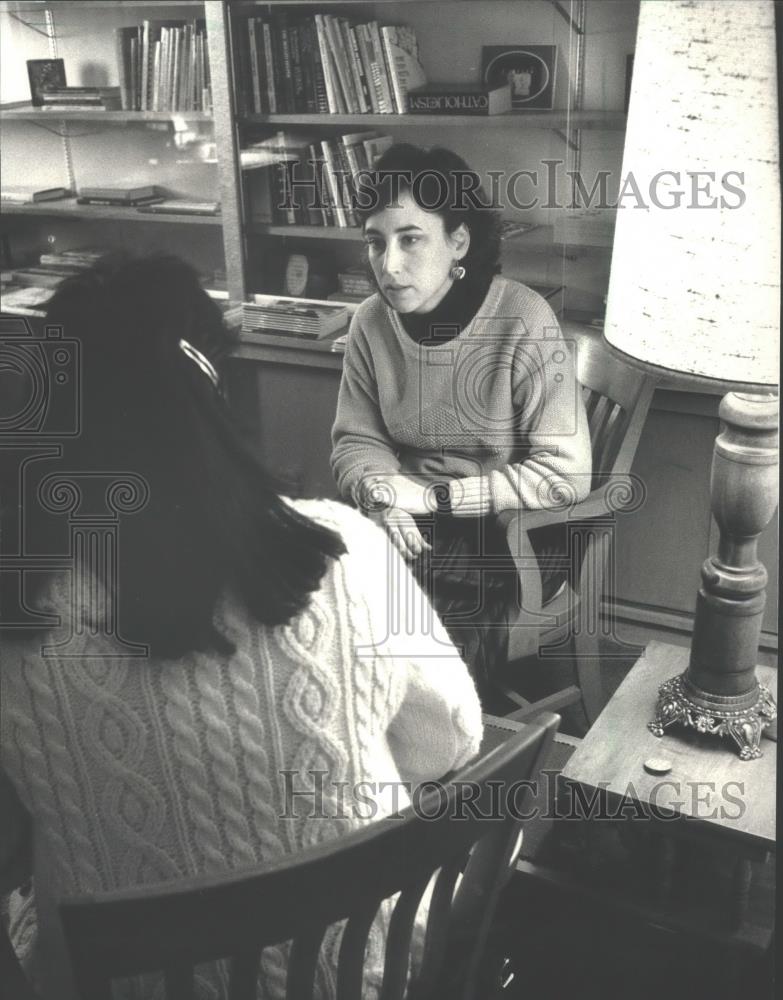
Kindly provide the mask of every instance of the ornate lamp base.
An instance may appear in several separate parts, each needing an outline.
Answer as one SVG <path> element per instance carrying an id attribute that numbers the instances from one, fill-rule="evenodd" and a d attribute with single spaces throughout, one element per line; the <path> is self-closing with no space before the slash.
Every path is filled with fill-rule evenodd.
<path id="1" fill-rule="evenodd" d="M 733 738 L 739 749 L 739 755 L 742 760 L 750 760 L 762 756 L 760 744 L 763 729 L 777 718 L 775 701 L 766 686 L 756 684 L 756 690 L 742 696 L 719 696 L 702 691 L 693 685 L 685 673 L 671 679 L 660 686 L 655 718 L 647 727 L 655 736 L 662 737 L 664 730 L 677 722 L 698 732 Z"/>

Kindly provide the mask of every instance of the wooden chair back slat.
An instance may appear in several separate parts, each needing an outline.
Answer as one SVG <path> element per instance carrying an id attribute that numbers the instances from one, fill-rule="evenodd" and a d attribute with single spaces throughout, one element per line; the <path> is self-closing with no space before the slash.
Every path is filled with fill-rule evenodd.
<path id="1" fill-rule="evenodd" d="M 419 989 L 423 992 L 431 988 L 442 965 L 448 941 L 448 917 L 451 910 L 456 883 L 466 859 L 456 858 L 442 867 L 436 878 L 431 896 L 422 963 L 418 979 Z"/>
<path id="2" fill-rule="evenodd" d="M 236 955 L 231 959 L 229 986 L 229 1000 L 255 1000 L 261 956 L 261 948 L 250 948 Z"/>
<path id="3" fill-rule="evenodd" d="M 362 1000 L 364 962 L 369 933 L 377 911 L 377 905 L 374 900 L 357 911 L 348 921 L 344 929 L 341 941 L 338 964 L 337 995 L 343 1000 Z"/>
<path id="4" fill-rule="evenodd" d="M 348 943 L 343 942 L 345 967 L 337 973 L 361 997 L 358 972 L 372 918 L 382 900 L 399 894 L 390 924 L 384 970 L 390 977 L 384 997 L 401 998 L 406 990 L 412 930 L 421 895 L 436 871 L 463 859 L 471 850 L 484 858 L 483 841 L 494 841 L 496 848 L 519 829 L 518 813 L 506 809 L 499 818 L 486 819 L 497 806 L 496 782 L 505 788 L 533 773 L 550 743 L 559 719 L 547 714 L 462 771 L 438 790 L 421 795 L 420 812 L 408 808 L 400 818 L 382 819 L 348 835 L 315 846 L 269 866 L 217 876 L 202 876 L 66 901 L 59 909 L 78 983 L 84 983 L 96 975 L 121 978 L 170 968 L 167 979 L 171 997 L 190 996 L 194 966 L 235 957 L 238 980 L 252 978 L 245 955 L 293 939 L 287 970 L 294 996 L 307 996 L 324 926 L 347 920 Z M 459 890 L 468 898 L 483 899 L 488 909 L 498 893 L 480 881 L 506 864 L 503 856 L 495 863 L 467 864 Z M 445 954 L 454 954 L 454 969 L 477 966 L 478 946 L 470 933 L 457 953 L 447 944 Z M 468 781 L 478 793 L 466 815 L 455 817 L 457 796 Z M 450 941 L 455 932 L 454 907 L 445 917 Z M 449 990 L 450 1000 L 468 1000 L 460 982 L 456 991 Z M 431 996 L 445 996 L 437 983 Z"/>
<path id="5" fill-rule="evenodd" d="M 401 892 L 394 908 L 388 931 L 382 988 L 380 1000 L 403 1000 L 407 989 L 411 939 L 417 911 L 431 876 L 425 874 L 420 876 L 411 884 L 406 886 Z"/>
<path id="6" fill-rule="evenodd" d="M 288 972 L 286 984 L 286 1000 L 311 1000 L 314 992 L 315 977 L 320 949 L 326 926 L 321 926 L 307 930 L 295 938 L 292 944 L 288 964 Z"/>

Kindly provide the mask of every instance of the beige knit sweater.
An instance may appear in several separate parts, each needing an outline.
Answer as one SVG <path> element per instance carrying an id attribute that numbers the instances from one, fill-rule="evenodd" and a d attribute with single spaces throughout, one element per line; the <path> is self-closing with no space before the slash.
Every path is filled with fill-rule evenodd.
<path id="1" fill-rule="evenodd" d="M 286 626 L 265 627 L 252 620 L 239 603 L 226 596 L 215 620 L 238 648 L 230 659 L 197 652 L 175 663 L 117 657 L 111 639 L 82 635 L 82 657 L 70 659 L 40 656 L 40 642 L 5 642 L 0 680 L 3 766 L 34 819 L 35 884 L 45 997 L 66 1000 L 71 994 L 56 907 L 63 895 L 107 890 L 270 862 L 370 822 L 367 808 L 357 808 L 348 791 L 344 809 L 333 800 L 329 779 L 347 783 L 416 781 L 436 777 L 465 763 L 478 750 L 482 729 L 479 701 L 468 672 L 408 570 L 379 528 L 347 507 L 327 501 L 296 502 L 297 509 L 340 532 L 349 552 L 332 562 L 307 610 Z M 309 799 L 297 798 L 292 819 L 286 819 L 286 785 L 281 770 L 297 768 L 296 789 L 313 788 L 309 770 L 328 770 L 324 811 L 331 819 L 310 818 Z M 284 996 L 284 953 L 278 948 L 265 951 L 258 997 Z M 335 935 L 327 941 L 318 974 L 321 997 L 333 997 Z M 62 580 L 52 590 L 50 603 L 69 630 L 69 589 Z M 386 917 L 376 925 L 367 995 L 379 963 Z M 378 816 L 391 811 L 391 791 L 377 795 Z M 223 973 L 206 975 L 212 989 Z"/>
<path id="2" fill-rule="evenodd" d="M 397 314 L 377 293 L 358 306 L 350 327 L 332 441 L 332 468 L 342 496 L 354 496 L 364 476 L 401 472 L 409 475 L 457 480 L 451 487 L 452 503 L 460 502 L 463 514 L 478 513 L 488 497 L 491 512 L 512 508 L 542 508 L 586 498 L 590 488 L 591 454 L 586 413 L 575 377 L 572 355 L 564 341 L 555 315 L 542 297 L 524 285 L 496 275 L 476 316 L 455 339 L 439 344 L 417 344 L 406 334 Z"/>

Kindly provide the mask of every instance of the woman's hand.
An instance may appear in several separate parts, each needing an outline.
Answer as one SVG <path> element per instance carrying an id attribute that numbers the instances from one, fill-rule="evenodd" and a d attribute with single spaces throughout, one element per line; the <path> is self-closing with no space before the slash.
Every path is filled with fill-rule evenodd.
<path id="1" fill-rule="evenodd" d="M 411 561 L 420 556 L 422 552 L 431 550 L 431 545 L 426 541 L 414 519 L 408 512 L 399 508 L 386 508 L 370 515 L 371 519 L 385 529 L 392 543 L 398 550 L 404 559 Z"/>

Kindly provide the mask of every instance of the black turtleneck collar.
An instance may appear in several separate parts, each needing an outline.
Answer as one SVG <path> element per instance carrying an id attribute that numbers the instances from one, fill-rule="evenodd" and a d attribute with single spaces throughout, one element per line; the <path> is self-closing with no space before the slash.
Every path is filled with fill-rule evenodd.
<path id="1" fill-rule="evenodd" d="M 400 320 L 405 331 L 417 344 L 427 339 L 439 343 L 446 342 L 457 336 L 474 318 L 489 289 L 492 280 L 492 276 L 480 281 L 467 280 L 455 281 L 441 301 L 429 313 L 399 313 Z"/>

